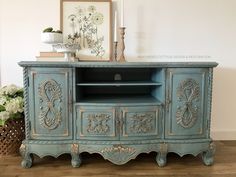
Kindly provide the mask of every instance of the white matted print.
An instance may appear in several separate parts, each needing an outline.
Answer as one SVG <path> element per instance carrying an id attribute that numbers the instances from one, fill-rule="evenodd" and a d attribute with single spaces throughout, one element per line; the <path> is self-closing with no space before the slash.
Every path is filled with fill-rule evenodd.
<path id="1" fill-rule="evenodd" d="M 64 43 L 74 43 L 79 44 L 81 49 L 76 52 L 76 56 L 79 60 L 102 61 L 109 61 L 111 57 L 112 50 L 111 41 L 111 0 L 61 0 L 61 29 L 63 32 L 63 39 Z"/>

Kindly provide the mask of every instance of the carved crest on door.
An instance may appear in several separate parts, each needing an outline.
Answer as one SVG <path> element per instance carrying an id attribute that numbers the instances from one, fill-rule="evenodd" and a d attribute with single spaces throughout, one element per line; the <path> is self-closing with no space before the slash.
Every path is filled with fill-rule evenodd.
<path id="1" fill-rule="evenodd" d="M 40 108 L 39 117 L 40 125 L 47 129 L 51 130 L 56 128 L 59 126 L 62 119 L 61 106 L 62 98 L 62 94 L 60 85 L 54 80 L 50 79 L 43 82 L 39 85 L 39 89 L 38 91 L 39 95 L 39 99 L 40 103 L 39 102 Z"/>
<path id="2" fill-rule="evenodd" d="M 199 100 L 200 94 L 200 90 L 199 83 L 193 79 L 190 78 L 185 80 L 180 83 L 177 89 L 177 96 L 179 104 L 178 105 L 176 115 L 177 124 L 181 125 L 184 128 L 191 128 L 196 122 L 198 115 L 198 106 L 193 102 L 198 102 Z"/>

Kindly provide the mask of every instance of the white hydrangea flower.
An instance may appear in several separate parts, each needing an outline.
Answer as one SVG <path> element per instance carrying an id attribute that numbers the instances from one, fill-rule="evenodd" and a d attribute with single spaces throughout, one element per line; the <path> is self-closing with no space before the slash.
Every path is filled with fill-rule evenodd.
<path id="1" fill-rule="evenodd" d="M 2 111 L 4 112 L 0 112 L 0 119 L 3 121 L 7 120 L 8 118 L 9 120 L 10 114 L 10 113 L 6 111 Z"/>
<path id="2" fill-rule="evenodd" d="M 0 97 L 3 96 L 5 92 L 4 87 L 0 89 Z"/>
<path id="3" fill-rule="evenodd" d="M 10 95 L 14 95 L 19 89 L 16 85 L 12 84 L 8 86 L 5 88 L 5 94 Z"/>
<path id="4" fill-rule="evenodd" d="M 7 98 L 4 96 L 0 96 L 0 105 L 4 105 L 7 101 Z"/>
<path id="5" fill-rule="evenodd" d="M 19 97 L 17 97 L 13 99 L 6 103 L 5 107 L 6 111 L 8 111 L 10 113 L 18 113 L 16 112 L 22 113 L 24 111 L 23 106 L 23 98 Z"/>
<path id="6" fill-rule="evenodd" d="M 5 86 L 0 89 L 0 95 L 9 95 L 13 96 L 15 93 L 16 95 L 16 93 L 20 88 L 19 89 L 16 85 L 12 84 L 11 85 Z"/>

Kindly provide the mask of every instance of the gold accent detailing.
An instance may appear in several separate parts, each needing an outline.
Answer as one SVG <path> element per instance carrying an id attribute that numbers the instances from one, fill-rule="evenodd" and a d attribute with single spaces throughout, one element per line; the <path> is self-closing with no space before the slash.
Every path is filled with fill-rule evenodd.
<path id="1" fill-rule="evenodd" d="M 62 95 L 61 88 L 59 84 L 54 80 L 53 79 L 49 79 L 40 84 L 39 89 L 39 104 L 40 104 L 42 108 L 39 113 L 39 117 L 40 125 L 47 129 L 52 130 L 57 128 L 61 122 L 62 118 L 62 113 L 61 102 L 60 102 Z"/>
<path id="2" fill-rule="evenodd" d="M 121 145 L 113 145 L 113 147 L 105 148 L 102 150 L 101 149 L 101 153 L 108 153 L 112 152 L 112 153 L 116 152 L 123 153 L 134 153 L 136 151 L 135 148 L 129 147 L 125 147 Z"/>
<path id="3" fill-rule="evenodd" d="M 71 147 L 71 153 L 75 153 L 75 154 L 79 152 L 79 145 L 77 144 L 72 144 Z"/>
<path id="4" fill-rule="evenodd" d="M 20 148 L 20 152 L 25 152 L 26 150 L 26 145 L 25 144 L 21 144 Z"/>
<path id="5" fill-rule="evenodd" d="M 19 151 L 22 157 L 24 157 L 26 154 L 27 148 L 25 144 L 21 144 L 20 149 L 19 147 Z"/>
<path id="6" fill-rule="evenodd" d="M 62 135 L 65 136 L 69 135 L 68 129 L 65 129 Z"/>
<path id="7" fill-rule="evenodd" d="M 215 143 L 213 142 L 212 141 L 209 145 L 209 149 L 215 151 L 216 147 Z"/>
<path id="8" fill-rule="evenodd" d="M 203 132 L 201 127 L 199 130 L 199 131 L 200 136 Z"/>
<path id="9" fill-rule="evenodd" d="M 45 135 L 48 136 L 48 134 L 46 131 L 44 135 L 43 133 L 38 134 L 40 133 L 35 133 L 35 131 L 33 128 L 32 133 L 32 137 L 37 138 L 39 136 Z M 67 128 L 66 130 L 64 130 L 63 134 L 60 134 L 60 138 L 61 136 L 65 137 L 69 136 L 69 132 Z M 50 130 L 49 131 L 50 133 Z"/>
<path id="10" fill-rule="evenodd" d="M 199 101 L 200 93 L 200 87 L 198 82 L 191 78 L 188 78 L 180 83 L 178 88 L 177 89 L 177 94 L 178 100 L 181 104 L 177 107 L 176 116 L 177 124 L 179 124 L 184 128 L 190 128 L 196 123 L 198 116 L 198 107 L 196 104 L 194 107 L 193 102 L 194 101 Z"/>
<path id="11" fill-rule="evenodd" d="M 175 135 L 175 134 L 169 131 L 168 130 L 168 135 Z"/>
<path id="12" fill-rule="evenodd" d="M 168 151 L 168 144 L 164 143 L 163 143 L 161 144 L 160 145 L 160 153 L 167 153 Z"/>
<path id="13" fill-rule="evenodd" d="M 86 118 L 88 119 L 88 123 L 87 132 L 90 133 L 98 134 L 102 134 L 106 133 L 110 131 L 110 126 L 109 128 L 108 122 L 111 118 L 111 115 L 109 114 L 101 113 L 99 114 L 89 114 Z"/>
<path id="14" fill-rule="evenodd" d="M 153 126 L 152 123 L 153 119 L 154 119 L 152 114 L 150 113 L 137 113 L 133 115 L 134 116 L 129 117 L 132 121 L 131 126 L 129 127 L 131 132 L 136 133 L 147 133 L 152 131 L 153 130 Z"/>

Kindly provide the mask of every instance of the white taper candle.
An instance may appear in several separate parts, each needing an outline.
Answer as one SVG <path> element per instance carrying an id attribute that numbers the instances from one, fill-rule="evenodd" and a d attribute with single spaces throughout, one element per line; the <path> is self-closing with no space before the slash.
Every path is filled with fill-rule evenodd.
<path id="1" fill-rule="evenodd" d="M 121 0 L 121 4 L 120 8 L 121 12 L 121 27 L 124 27 L 124 0 Z"/>
<path id="2" fill-rule="evenodd" d="M 117 11 L 115 11 L 114 24 L 114 42 L 117 42 Z"/>

